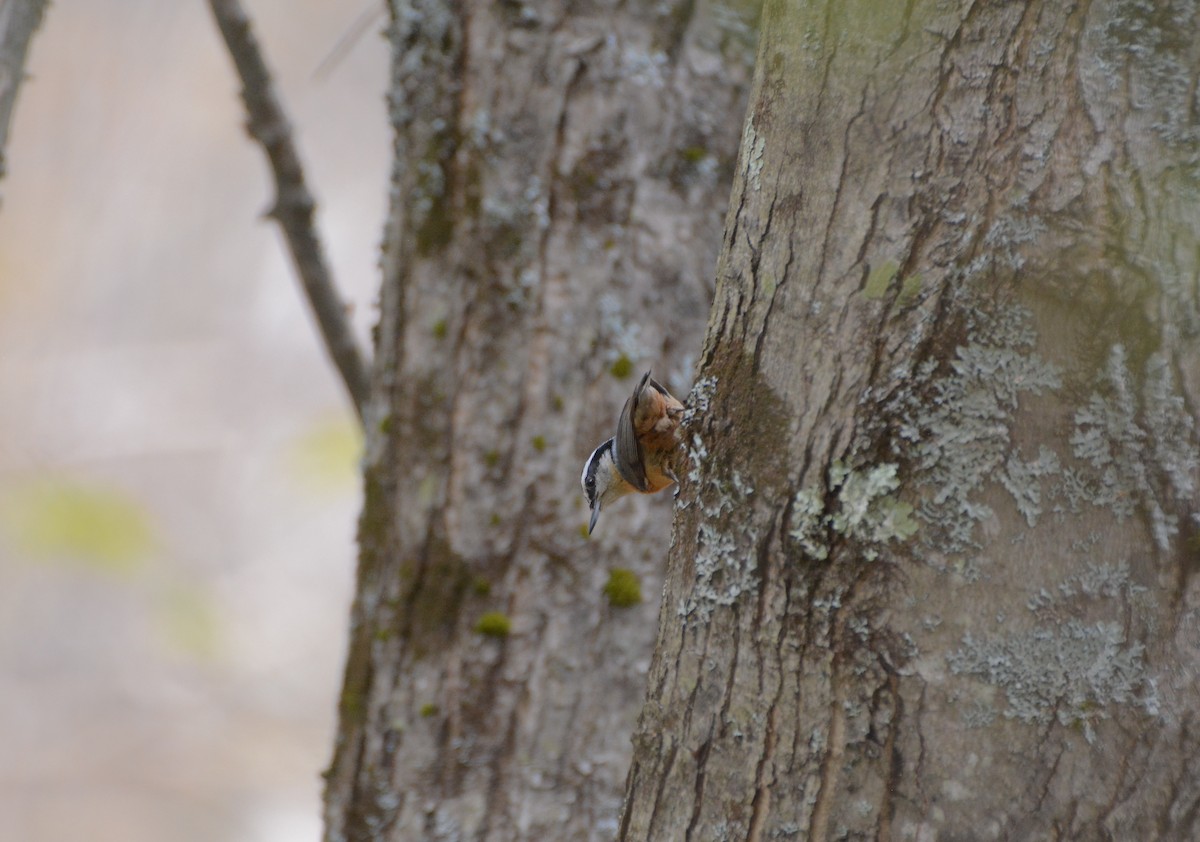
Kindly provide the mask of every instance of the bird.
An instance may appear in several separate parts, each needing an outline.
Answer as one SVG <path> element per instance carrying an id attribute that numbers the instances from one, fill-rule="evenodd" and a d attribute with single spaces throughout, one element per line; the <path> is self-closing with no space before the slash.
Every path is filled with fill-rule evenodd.
<path id="1" fill-rule="evenodd" d="M 593 531 L 602 508 L 630 493 L 654 494 L 677 481 L 674 465 L 679 443 L 679 428 L 685 407 L 646 371 L 620 412 L 616 435 L 599 445 L 590 455 L 584 466 L 581 482 L 591 513 L 587 534 Z"/>

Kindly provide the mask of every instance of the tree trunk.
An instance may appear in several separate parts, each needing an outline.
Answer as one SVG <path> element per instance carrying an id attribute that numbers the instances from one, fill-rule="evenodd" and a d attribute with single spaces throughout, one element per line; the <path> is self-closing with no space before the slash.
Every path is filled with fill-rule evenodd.
<path id="1" fill-rule="evenodd" d="M 660 627 L 628 783 L 619 839 L 1172 839 L 1200 839 L 1200 586 L 1197 582 L 1197 401 L 1200 396 L 1200 100 L 1200 21 L 1195 3 L 898 3 L 769 1 L 763 15 L 757 67 L 694 402 L 702 411 L 686 432 L 690 460 L 677 506 Z"/>
<path id="2" fill-rule="evenodd" d="M 371 403 L 367 408 L 366 497 L 360 532 L 359 575 L 335 756 L 326 781 L 327 840 L 612 839 L 650 654 L 668 540 L 670 496 L 625 501 L 606 512 L 590 542 L 578 476 L 591 449 L 613 433 L 621 405 L 644 367 L 676 390 L 685 385 L 700 346 L 753 57 L 754 9 L 693 0 L 649 4 L 420 0 L 394 3 L 388 35 L 394 53 L 390 105 L 396 146 Z M 629 571 L 613 590 L 603 591 L 614 567 Z"/>

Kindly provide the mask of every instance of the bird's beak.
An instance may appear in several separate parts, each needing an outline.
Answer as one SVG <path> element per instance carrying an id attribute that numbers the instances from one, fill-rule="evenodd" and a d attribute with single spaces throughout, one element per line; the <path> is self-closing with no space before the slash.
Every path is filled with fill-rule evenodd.
<path id="1" fill-rule="evenodd" d="M 593 531 L 598 518 L 601 508 L 598 502 L 592 509 L 588 530 L 589 536 Z"/>

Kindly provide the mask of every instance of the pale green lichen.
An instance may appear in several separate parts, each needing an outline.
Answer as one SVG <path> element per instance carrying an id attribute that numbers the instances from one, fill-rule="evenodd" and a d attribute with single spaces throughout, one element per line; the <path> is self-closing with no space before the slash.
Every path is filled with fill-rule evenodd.
<path id="1" fill-rule="evenodd" d="M 1021 460 L 1015 453 L 1010 456 L 999 476 L 999 480 L 1013 498 L 1018 510 L 1025 518 L 1028 526 L 1034 527 L 1043 510 L 1041 478 L 1056 475 L 1060 472 L 1060 464 L 1057 455 L 1044 445 L 1039 448 L 1039 455 L 1035 460 L 1027 461 Z"/>
<path id="2" fill-rule="evenodd" d="M 964 634 L 961 647 L 946 659 L 953 673 L 981 679 L 1005 692 L 1007 706 L 1000 712 L 1007 718 L 1039 726 L 1056 721 L 1061 725 L 1081 728 L 1090 742 L 1095 722 L 1108 718 L 1113 705 L 1137 706 L 1152 716 L 1158 712 L 1155 682 L 1149 677 L 1143 657 L 1143 644 L 1132 639 L 1123 618 L 1130 598 L 1146 590 L 1132 581 L 1128 565 L 1087 562 L 1083 570 L 1048 588 L 1039 588 L 1026 603 L 1035 623 L 1018 631 L 984 636 Z M 1094 622 L 1084 622 L 1079 614 L 1084 611 L 1106 615 Z M 1091 541 L 1075 549 L 1082 553 L 1093 547 Z M 997 622 L 1010 625 L 1006 617 L 997 616 Z"/>
<path id="3" fill-rule="evenodd" d="M 904 278 L 901 284 L 901 289 L 897 298 L 897 304 L 901 306 L 906 306 L 914 302 L 918 297 L 921 290 L 923 281 L 920 273 L 914 273 Z"/>
<path id="4" fill-rule="evenodd" d="M 706 619 L 715 607 L 734 605 L 743 594 L 752 591 L 754 586 L 752 564 L 748 558 L 748 554 L 731 535 L 722 531 L 708 523 L 707 519 L 700 527 L 695 558 L 695 584 L 692 595 L 682 601 L 678 609 L 679 616 L 697 615 Z M 752 532 L 748 536 L 752 545 L 758 535 Z"/>
<path id="5" fill-rule="evenodd" d="M 758 133 L 752 119 L 747 119 L 744 128 L 741 145 L 744 157 L 743 162 L 745 180 L 751 190 L 756 192 L 761 190 L 761 177 L 764 164 L 764 157 L 766 141 L 764 136 Z"/>
<path id="6" fill-rule="evenodd" d="M 703 416 L 708 413 L 712 397 L 715 392 L 718 381 L 717 377 L 708 376 L 698 380 L 694 383 L 685 403 L 685 408 L 681 423 L 684 428 L 688 427 L 693 423 L 697 416 Z"/>
<path id="7" fill-rule="evenodd" d="M 834 504 L 826 511 L 823 494 L 816 488 L 802 489 L 793 499 L 791 536 L 811 559 L 822 560 L 828 557 L 828 547 L 830 535 L 839 535 L 859 543 L 865 560 L 877 560 L 884 545 L 892 541 L 903 541 L 913 536 L 918 528 L 911 505 L 898 499 L 893 493 L 899 488 L 896 463 L 887 463 L 860 470 L 850 470 L 839 462 L 830 469 L 829 484 L 834 497 Z"/>
<path id="8" fill-rule="evenodd" d="M 1182 395 L 1177 390 L 1172 369 L 1164 356 L 1155 353 L 1147 362 L 1144 392 L 1145 422 L 1153 447 L 1154 461 L 1168 479 L 1176 499 L 1189 502 L 1195 498 L 1197 469 L 1200 465 L 1200 456 L 1195 445 L 1195 422 Z"/>
<path id="9" fill-rule="evenodd" d="M 1030 211 L 1026 204 L 1022 202 L 1015 205 L 1012 212 L 996 219 L 985 236 L 984 243 L 989 249 L 988 258 L 1012 270 L 1022 270 L 1026 261 L 1022 250 L 1024 246 L 1037 242 L 1047 231 L 1046 223 L 1038 216 Z"/>
<path id="10" fill-rule="evenodd" d="M 693 465 L 688 477 L 700 485 L 695 499 L 702 513 L 702 520 L 697 537 L 697 548 L 694 561 L 695 584 L 691 595 L 679 603 L 677 610 L 680 616 L 697 616 L 707 618 L 715 607 L 734 605 L 744 594 L 754 589 L 754 565 L 751 548 L 757 543 L 758 535 L 754 529 L 736 531 L 737 538 L 713 525 L 725 514 L 745 501 L 755 490 L 735 472 L 733 480 L 724 483 L 712 478 L 700 481 L 704 452 L 699 436 L 693 436 L 693 447 L 688 450 Z"/>
<path id="11" fill-rule="evenodd" d="M 701 471 L 708 452 L 699 434 L 693 434 L 690 443 L 687 448 L 687 455 L 689 467 L 688 480 L 693 483 L 699 483 L 701 476 Z M 685 409 L 685 425 L 686 423 L 686 413 Z"/>
<path id="12" fill-rule="evenodd" d="M 896 463 L 887 463 L 875 466 L 865 471 L 852 471 L 836 462 L 830 473 L 831 486 L 836 490 L 839 507 L 830 515 L 829 524 L 833 531 L 870 545 L 880 545 L 892 540 L 905 540 L 917 532 L 917 525 L 912 516 L 912 506 L 899 500 L 891 493 L 899 487 Z M 876 558 L 874 551 L 868 547 L 867 558 Z"/>
<path id="13" fill-rule="evenodd" d="M 808 557 L 820 561 L 825 560 L 828 556 L 828 549 L 825 543 L 824 529 L 826 521 L 823 496 L 816 487 L 804 488 L 796 494 L 793 500 L 791 537 L 799 543 L 801 548 Z"/>
<path id="14" fill-rule="evenodd" d="M 868 275 L 866 284 L 862 294 L 869 300 L 876 300 L 883 297 L 899 269 L 899 264 L 893 260 L 888 260 L 873 268 Z"/>
<path id="15" fill-rule="evenodd" d="M 913 376 L 914 389 L 898 401 L 899 433 L 893 449 L 913 462 L 915 478 L 930 489 L 917 509 L 919 518 L 931 527 L 924 538 L 927 545 L 944 553 L 959 554 L 978 547 L 973 535 L 976 525 L 994 513 L 979 497 L 987 484 L 998 478 L 1031 526 L 1041 512 L 1041 481 L 1060 470 L 1054 454 L 1043 449 L 1034 460 L 1023 460 L 1012 444 L 1012 430 L 1021 396 L 1060 388 L 1059 370 L 1032 352 L 1035 337 L 1028 310 L 1012 304 L 993 315 L 971 310 L 967 326 L 971 341 L 957 349 L 946 371 L 934 360 L 923 365 Z"/>
<path id="16" fill-rule="evenodd" d="M 1104 71 L 1090 76 L 1087 81 L 1093 85 L 1128 86 L 1131 99 L 1156 120 L 1151 126 L 1164 141 L 1191 151 L 1188 160 L 1194 173 L 1200 158 L 1194 151 L 1200 140 L 1200 130 L 1190 116 L 1194 113 L 1196 92 L 1192 51 L 1194 44 L 1195 4 L 1186 0 L 1123 0 L 1109 5 L 1103 14 L 1104 24 L 1097 33 L 1097 56 Z M 1122 99 L 1101 96 L 1090 98 L 1094 107 L 1099 103 Z"/>
<path id="17" fill-rule="evenodd" d="M 1098 382 L 1098 389 L 1074 415 L 1074 430 L 1069 440 L 1075 457 L 1087 467 L 1072 473 L 1065 495 L 1075 511 L 1082 502 L 1111 510 L 1119 519 L 1131 516 L 1140 504 L 1150 522 L 1156 545 L 1165 551 L 1178 530 L 1177 518 L 1168 508 L 1172 499 L 1190 504 L 1195 490 L 1195 473 L 1200 457 L 1193 442 L 1194 422 L 1176 389 L 1172 372 L 1163 357 L 1156 355 L 1147 360 L 1142 400 L 1139 402 L 1124 345 L 1118 344 L 1113 346 Z M 1163 474 L 1167 483 L 1156 483 L 1155 474 Z"/>
<path id="18" fill-rule="evenodd" d="M 1113 564 L 1089 562 L 1081 572 L 1065 579 L 1052 590 L 1041 588 L 1030 599 L 1027 604 L 1028 609 L 1043 616 L 1057 617 L 1065 603 L 1076 603 L 1081 599 L 1092 600 L 1125 598 L 1131 595 L 1144 592 L 1145 588 L 1132 582 L 1128 565 L 1124 562 Z"/>
<path id="19" fill-rule="evenodd" d="M 960 648 L 946 659 L 953 674 L 974 676 L 1002 689 L 1008 701 L 1003 716 L 1028 724 L 1047 724 L 1056 720 L 1062 725 L 1082 725 L 1090 742 L 1093 721 L 1107 718 L 1109 705 L 1140 705 L 1151 711 L 1155 707 L 1153 685 L 1147 680 L 1142 644 L 1128 640 L 1119 622 L 1086 623 L 1073 619 L 1061 623 L 1008 634 L 979 638 L 967 633 Z"/>

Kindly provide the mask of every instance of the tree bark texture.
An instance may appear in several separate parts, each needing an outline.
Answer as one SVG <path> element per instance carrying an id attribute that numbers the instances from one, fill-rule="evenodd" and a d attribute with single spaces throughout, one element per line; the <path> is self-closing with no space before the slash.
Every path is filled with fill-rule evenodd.
<path id="1" fill-rule="evenodd" d="M 617 824 L 632 732 L 644 689 L 669 537 L 670 496 L 624 501 L 605 513 L 590 541 L 578 475 L 590 450 L 613 433 L 620 406 L 645 367 L 675 390 L 685 387 L 701 342 L 752 67 L 757 9 L 724 3 L 506 2 L 421 0 L 392 4 L 388 36 L 394 54 L 389 107 L 395 130 L 395 160 L 367 433 L 365 510 L 360 525 L 359 577 L 335 755 L 326 781 L 327 840 L 421 840 L 612 839 Z M 611 570 L 629 570 L 617 597 L 603 593 Z M 643 601 L 629 608 L 631 588 L 639 578 Z"/>
<path id="2" fill-rule="evenodd" d="M 679 496 L 659 630 L 619 834 L 620 840 L 914 839 L 1200 839 L 1200 607 L 1196 417 L 1200 399 L 1200 100 L 1200 17 L 1195 3 L 1116 0 L 1074 3 L 767 2 L 761 27 L 757 67 L 718 271 L 717 290 L 687 434 L 690 463 Z"/>

